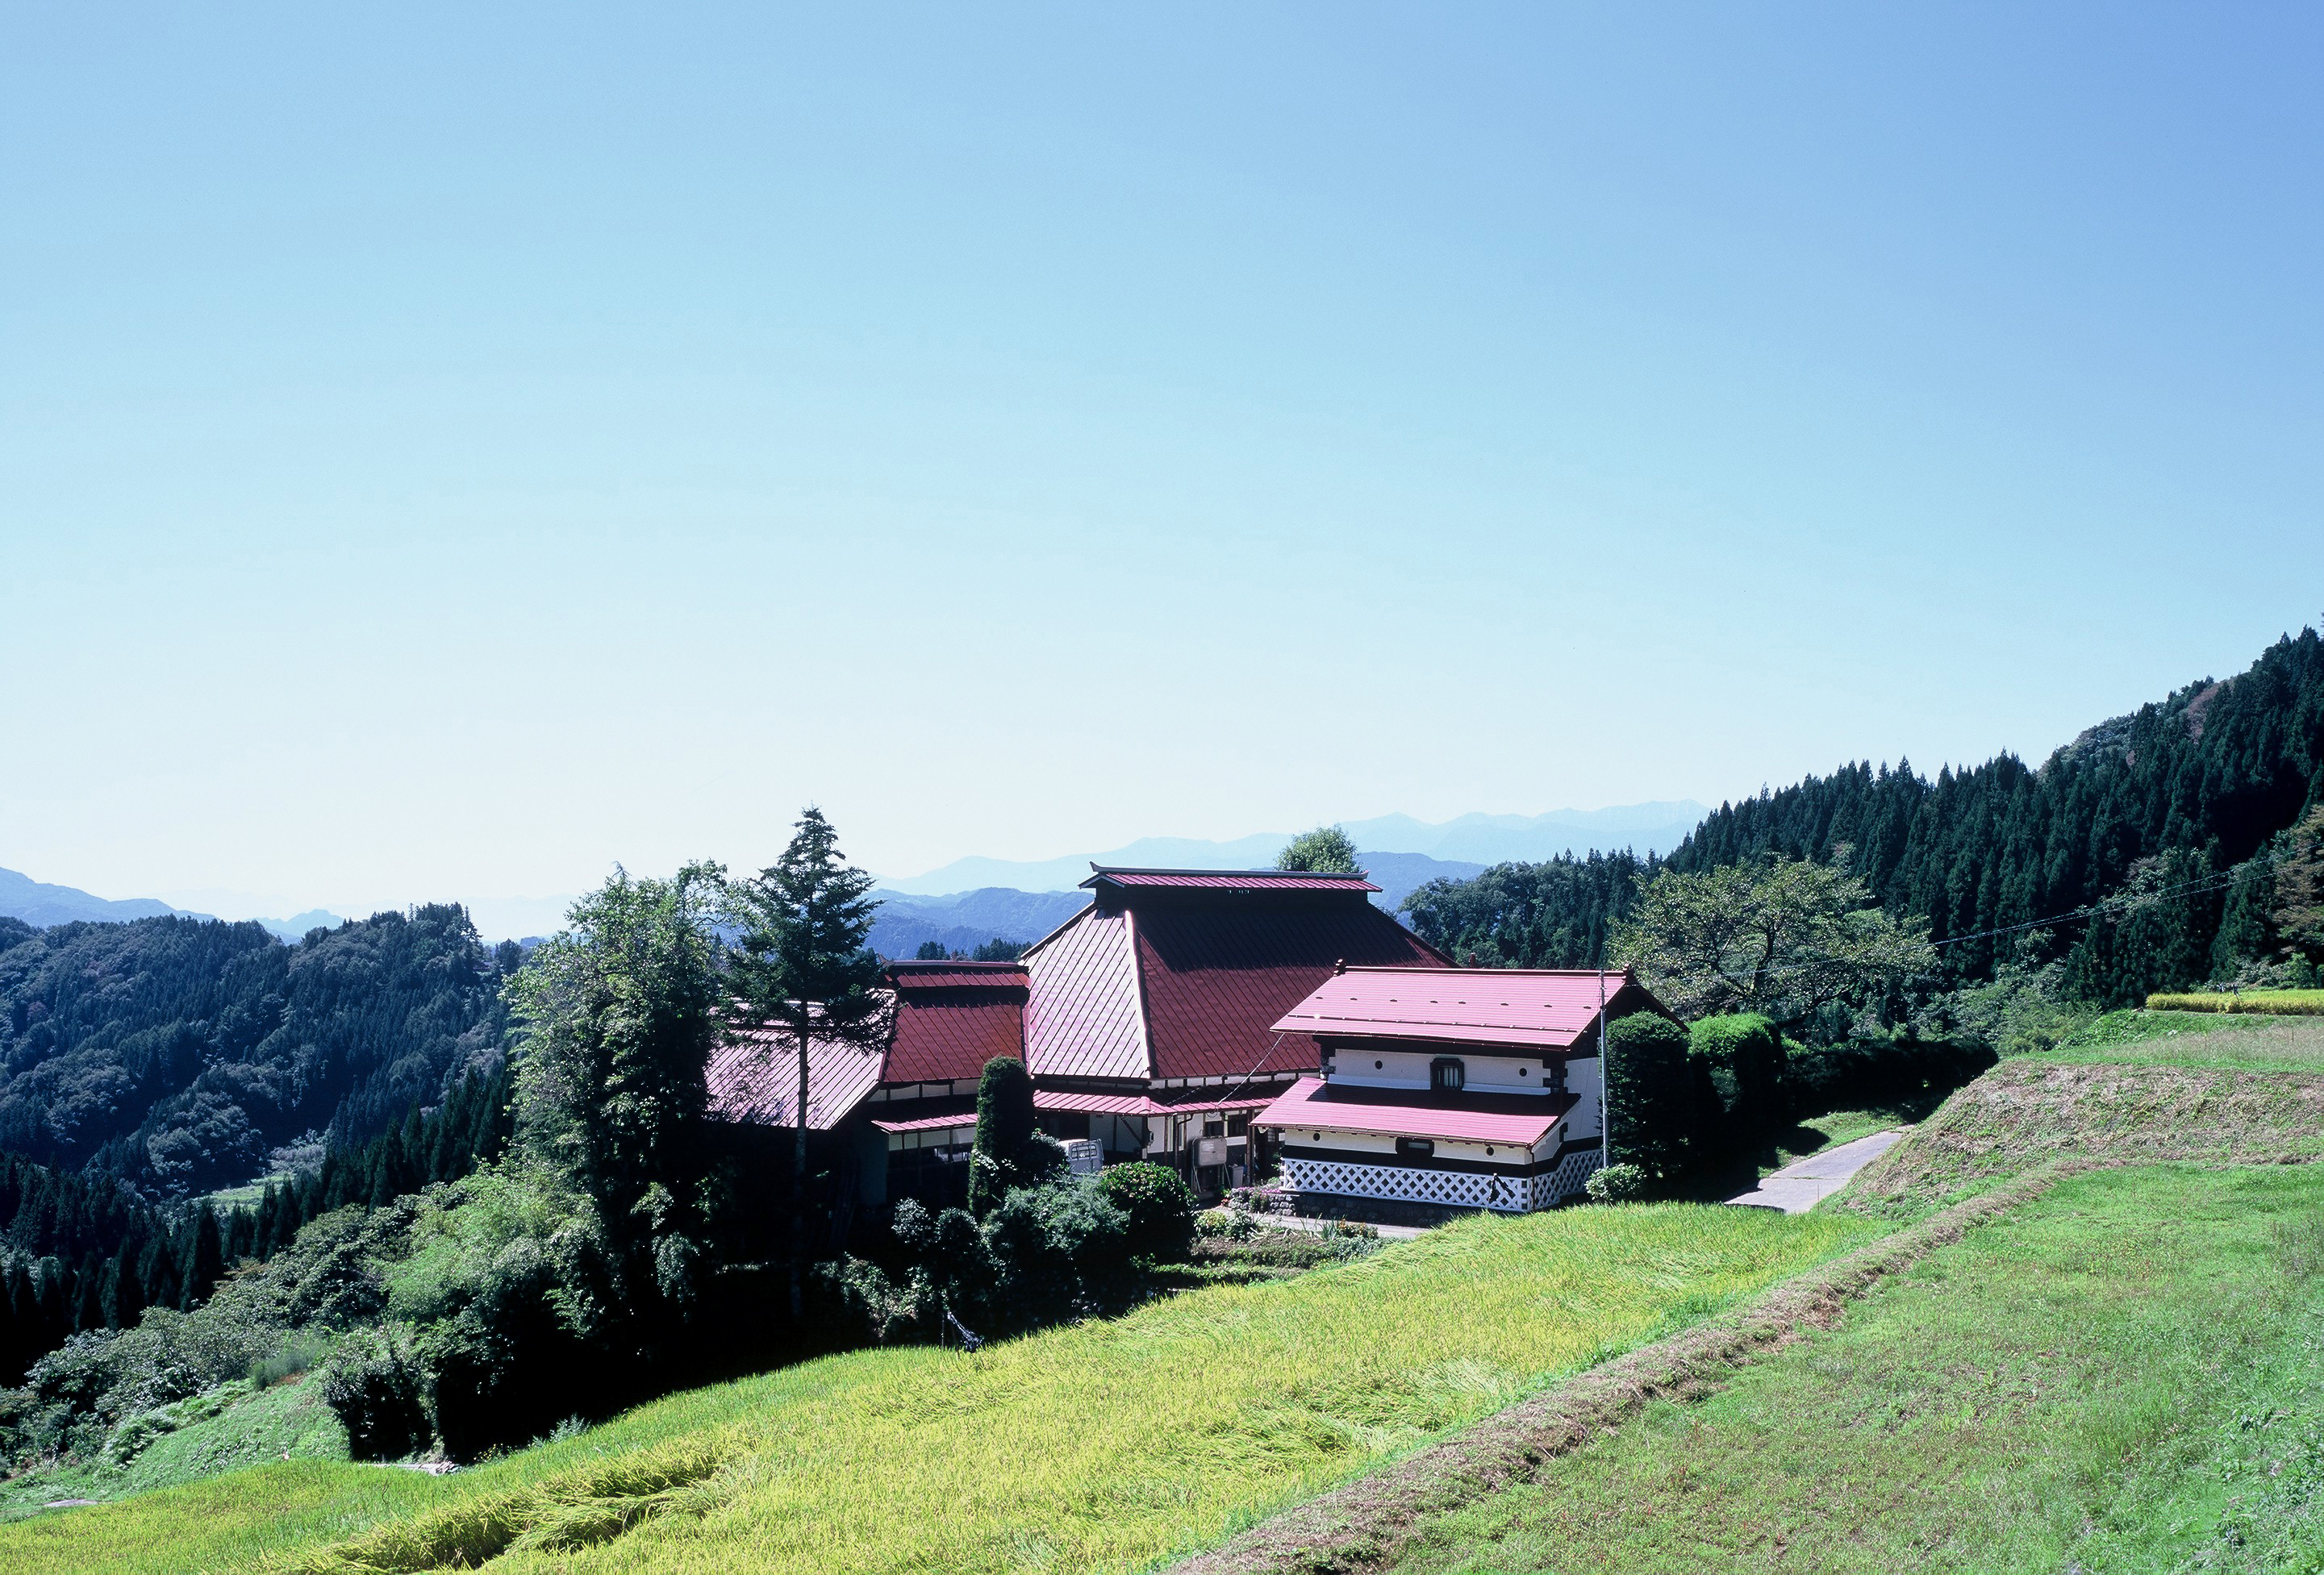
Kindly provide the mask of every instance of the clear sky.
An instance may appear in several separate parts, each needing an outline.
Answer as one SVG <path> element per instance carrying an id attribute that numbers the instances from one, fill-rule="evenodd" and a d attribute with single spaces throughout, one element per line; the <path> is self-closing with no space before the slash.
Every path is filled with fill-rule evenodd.
<path id="1" fill-rule="evenodd" d="M 991 7 L 7 6 L 0 39 L 0 864 L 111 896 L 225 894 L 354 912 L 422 899 L 567 891 L 696 855 L 764 863 L 812 799 L 870 868 L 904 874 L 967 853 L 1036 858 L 1155 834 L 1223 837 L 1400 810 L 1424 817 L 1743 794 L 1849 760 L 2039 758 L 2085 724 L 2249 659 L 2324 610 L 2324 14 L 2312 7 L 1364 5 Z"/>

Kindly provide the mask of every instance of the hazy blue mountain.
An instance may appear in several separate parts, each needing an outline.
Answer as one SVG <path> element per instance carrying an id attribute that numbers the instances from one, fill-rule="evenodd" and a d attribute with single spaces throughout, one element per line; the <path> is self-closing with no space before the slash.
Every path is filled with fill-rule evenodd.
<path id="1" fill-rule="evenodd" d="M 171 915 L 179 911 L 166 904 L 151 898 L 105 899 L 76 889 L 35 881 L 20 872 L 0 869 L 0 914 L 42 927 L 78 921 L 117 922 Z"/>
<path id="2" fill-rule="evenodd" d="M 925 941 L 937 941 L 950 952 L 967 953 L 994 938 L 1028 944 L 1059 926 L 1087 904 L 1087 894 L 1080 891 L 1042 891 L 992 888 L 938 896 L 910 895 L 882 888 L 879 894 L 883 898 L 872 932 L 872 948 L 882 956 L 909 959 Z M 1392 912 L 1408 893 L 1431 879 L 1466 879 L 1481 872 L 1485 865 L 1437 860 L 1421 854 L 1367 852 L 1359 858 L 1381 893 L 1373 900 Z M 1254 867 L 1249 863 L 1218 868 Z"/>
<path id="3" fill-rule="evenodd" d="M 341 916 L 324 909 L 315 908 L 285 919 L 260 918 L 255 921 L 284 941 L 296 943 L 315 928 L 335 928 L 346 921 Z"/>
<path id="4" fill-rule="evenodd" d="M 935 897 L 908 896 L 884 889 L 871 936 L 872 948 L 881 956 L 910 958 L 923 943 L 935 940 L 950 951 L 967 953 L 994 938 L 1025 944 L 1039 939 L 1069 919 L 1088 902 L 1087 894 L 1078 891 L 1038 891 L 990 888 Z"/>
<path id="5" fill-rule="evenodd" d="M 1587 811 L 1562 810 L 1532 816 L 1472 814 L 1434 824 L 1400 815 L 1341 823 L 1359 847 L 1373 854 L 1421 854 L 1435 860 L 1485 866 L 1509 861 L 1540 861 L 1560 853 L 1628 848 L 1641 853 L 1668 852 L 1710 812 L 1704 806 L 1685 799 Z M 1146 838 L 1111 851 L 1038 861 L 964 858 L 918 876 L 882 878 L 882 887 L 891 891 L 927 895 L 997 887 L 1032 891 L 1071 889 L 1088 875 L 1090 863 L 1163 868 L 1254 868 L 1270 864 L 1293 834 L 1268 832 L 1226 842 L 1180 838 Z"/>
<path id="6" fill-rule="evenodd" d="M 1488 866 L 1479 863 L 1441 860 L 1425 854 L 1365 850 L 1358 854 L 1358 861 L 1373 883 L 1383 889 L 1374 902 L 1394 912 L 1410 892 L 1434 879 L 1468 880 L 1482 872 Z"/>

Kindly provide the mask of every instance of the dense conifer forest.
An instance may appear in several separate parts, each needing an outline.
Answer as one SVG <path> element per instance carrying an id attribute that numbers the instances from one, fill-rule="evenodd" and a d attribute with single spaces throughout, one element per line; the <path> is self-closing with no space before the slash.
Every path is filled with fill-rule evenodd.
<path id="1" fill-rule="evenodd" d="M 497 1061 L 507 1021 L 499 987 L 522 957 L 513 944 L 488 950 L 457 906 L 430 906 L 318 931 L 287 947 L 258 926 L 171 917 L 117 924 L 71 924 L 42 930 L 0 918 L 0 1148 L 57 1168 L 119 1177 L 152 1202 L 193 1195 L 263 1174 L 277 1149 L 355 1148 L 418 1106 L 436 1104 L 463 1072 Z"/>
<path id="2" fill-rule="evenodd" d="M 1692 872 L 1771 856 L 1841 862 L 1893 915 L 1925 921 L 1941 965 L 1924 997 L 1977 984 L 2008 970 L 2058 966 L 2058 988 L 2072 999 L 2105 1007 L 2135 1004 L 2149 992 L 2313 967 L 2324 955 L 2315 899 L 2324 841 L 2324 641 L 2312 628 L 2277 641 L 2247 671 L 2222 682 L 2205 680 L 2085 732 L 2037 769 L 2009 754 L 1928 779 L 1902 760 L 1894 768 L 1856 764 L 1717 809 L 1665 861 L 1618 854 L 1499 867 L 1470 882 L 1432 882 L 1405 905 L 1417 931 L 1462 960 L 1504 965 L 1592 967 L 1604 961 L 1609 931 L 1632 910 L 1642 885 L 1663 869 Z"/>

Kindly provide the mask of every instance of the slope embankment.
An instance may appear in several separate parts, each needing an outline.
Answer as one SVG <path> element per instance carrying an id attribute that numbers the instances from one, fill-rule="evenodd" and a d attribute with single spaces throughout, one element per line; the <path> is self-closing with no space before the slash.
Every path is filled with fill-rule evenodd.
<path id="1" fill-rule="evenodd" d="M 2053 1160 L 2127 1165 L 2175 1162 L 2222 1165 L 2284 1164 L 2324 1160 L 2324 1024 L 2271 1023 L 2191 1031 L 2172 1026 L 2172 1014 L 2135 1013 L 2112 1019 L 2090 1038 L 2052 1054 L 2008 1060 L 1957 1092 L 1903 1141 L 1860 1172 L 1844 1197 L 1844 1206 L 1865 1211 L 1914 1214 Z"/>

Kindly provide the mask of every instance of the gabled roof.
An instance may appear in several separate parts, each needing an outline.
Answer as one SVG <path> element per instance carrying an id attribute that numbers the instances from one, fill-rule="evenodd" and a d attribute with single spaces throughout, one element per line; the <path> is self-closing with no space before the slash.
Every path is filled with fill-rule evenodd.
<path id="1" fill-rule="evenodd" d="M 975 1081 L 994 1055 L 1024 1055 L 1024 1015 L 1028 977 L 1020 963 L 931 962 L 890 964 L 881 1014 L 859 1036 L 845 1040 L 810 1033 L 808 1047 L 808 1123 L 814 1129 L 831 1129 L 880 1085 Z M 798 1064 L 796 1037 L 788 1028 L 773 1024 L 719 1048 L 709 1065 L 710 1113 L 716 1119 L 755 1124 L 794 1126 Z"/>
<path id="2" fill-rule="evenodd" d="M 1370 894 L 1382 889 L 1358 875 L 1265 870 L 1206 870 L 1093 866 L 1093 874 L 1079 884 L 1085 889 L 1122 889 L 1321 892 Z"/>
<path id="3" fill-rule="evenodd" d="M 1475 969 L 1422 969 L 1351 966 L 1325 980 L 1272 1025 L 1276 1030 L 1338 1038 L 1424 1040 L 1505 1047 L 1517 1052 L 1570 1049 L 1596 1026 L 1602 1001 L 1609 1015 L 1661 1006 L 1626 972 Z"/>
<path id="4" fill-rule="evenodd" d="M 1287 1141 L 1295 1138 L 1291 1129 L 1305 1125 L 1317 1131 L 1333 1129 L 1385 1136 L 1456 1139 L 1529 1147 L 1540 1143 L 1579 1101 L 1574 1093 L 1496 1096 L 1471 1094 L 1430 1097 L 1415 1091 L 1354 1088 L 1310 1077 L 1302 1079 L 1253 1119 L 1252 1125 L 1285 1128 Z"/>
<path id="5" fill-rule="evenodd" d="M 1445 960 L 1363 897 L 1367 884 L 1347 877 L 1300 877 L 1288 888 L 1175 885 L 1161 890 L 1131 885 L 1093 907 L 1026 953 L 1033 981 L 1027 1015 L 1027 1064 L 1037 1077 L 1143 1080 L 1212 1076 L 1276 1076 L 1320 1065 L 1315 1045 L 1303 1034 L 1279 1035 L 1274 1022 L 1345 962 L 1428 967 Z M 1302 896 L 1319 890 L 1334 898 L 1316 902 Z M 1263 893 L 1266 900 L 1245 901 L 1244 892 Z M 1216 872 L 1242 880 L 1253 872 Z"/>
<path id="6" fill-rule="evenodd" d="M 890 964 L 890 976 L 898 996 L 894 1030 L 879 1082 L 895 1083 L 976 1080 L 986 1063 L 997 1056 L 1025 1055 L 1024 1016 L 1029 977 L 1021 963 L 928 962 Z"/>

